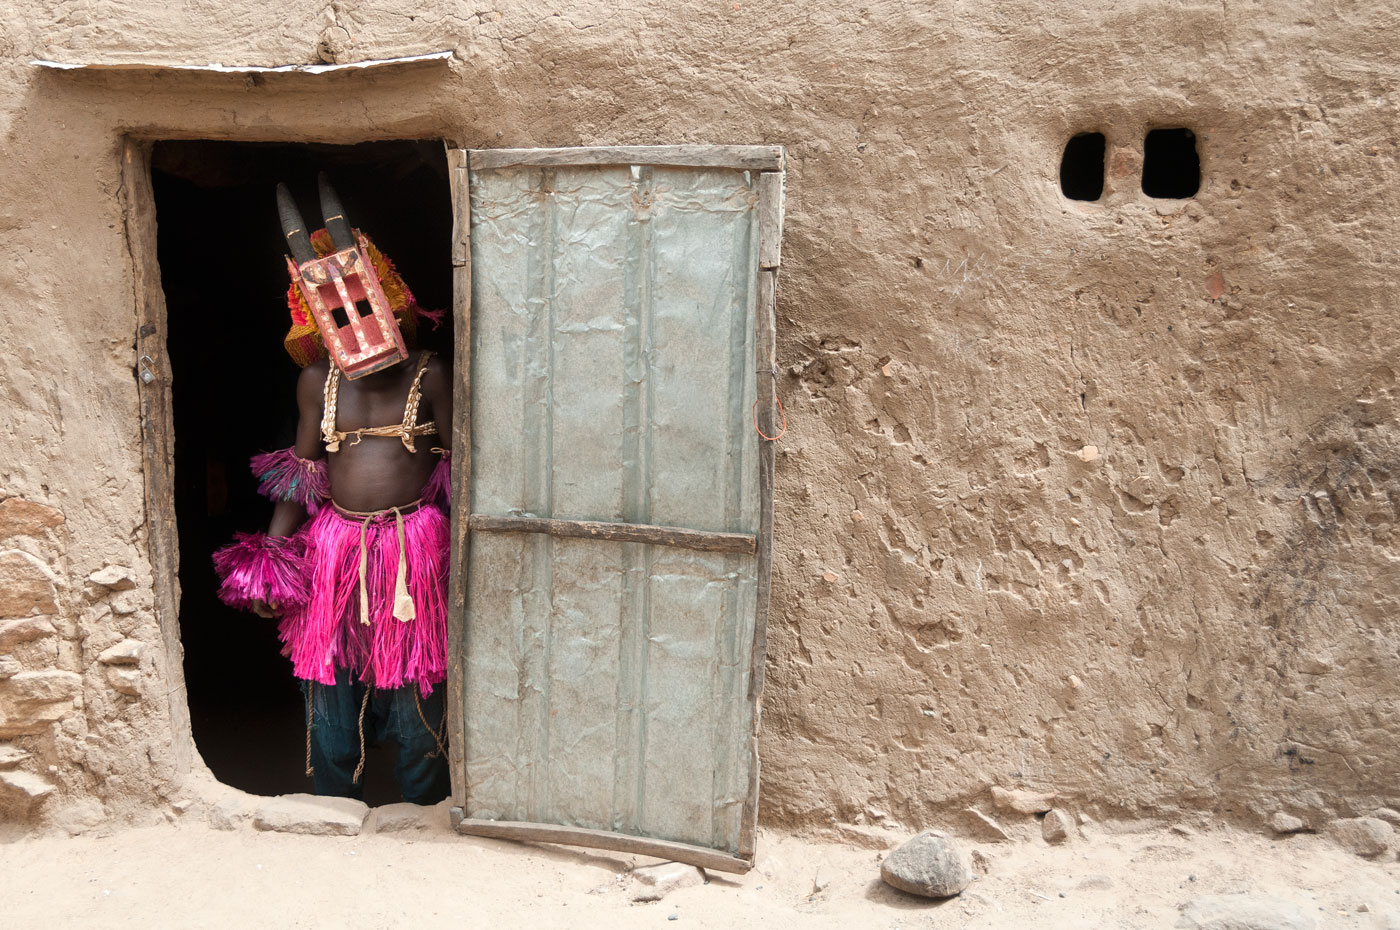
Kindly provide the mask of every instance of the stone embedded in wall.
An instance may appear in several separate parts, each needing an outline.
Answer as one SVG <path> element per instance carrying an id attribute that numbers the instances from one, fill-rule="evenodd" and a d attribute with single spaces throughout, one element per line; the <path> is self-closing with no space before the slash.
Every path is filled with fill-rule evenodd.
<path id="1" fill-rule="evenodd" d="M 10 744 L 0 744 L 0 770 L 11 769 L 16 767 L 29 758 L 31 754 Z"/>
<path id="2" fill-rule="evenodd" d="M 38 614 L 53 614 L 57 612 L 56 589 L 44 564 L 31 555 L 15 550 L 10 550 L 0 555 L 0 618 L 20 618 Z"/>
<path id="3" fill-rule="evenodd" d="M 35 672 L 23 672 L 0 681 L 0 738 L 40 733 L 81 706 L 82 680 L 77 674 L 63 671 L 50 670 Z"/>
<path id="4" fill-rule="evenodd" d="M 1307 825 L 1302 819 L 1282 811 L 1277 811 L 1268 819 L 1268 825 L 1277 834 L 1283 835 L 1305 831 L 1308 829 Z"/>
<path id="5" fill-rule="evenodd" d="M 46 530 L 60 525 L 66 522 L 62 512 L 54 508 L 17 497 L 12 497 L 0 502 L 0 538 L 18 536 L 40 536 Z"/>
<path id="6" fill-rule="evenodd" d="M 22 671 L 23 667 L 21 663 L 11 655 L 0 655 L 0 680 L 6 679 L 12 677 Z"/>
<path id="7" fill-rule="evenodd" d="M 0 621 L 0 649 L 8 650 L 21 643 L 54 635 L 57 631 L 48 617 L 29 617 L 23 619 Z"/>
<path id="8" fill-rule="evenodd" d="M 107 591 L 123 591 L 133 589 L 136 585 L 131 570 L 123 566 L 109 565 L 90 574 L 87 579 L 90 585 L 89 592 L 96 596 L 100 596 Z"/>
<path id="9" fill-rule="evenodd" d="M 1001 810 L 1008 810 L 1024 814 L 1039 814 L 1051 810 L 1056 796 L 1054 792 L 1039 792 L 1015 789 L 1005 789 L 995 785 L 990 791 L 994 805 Z"/>
<path id="10" fill-rule="evenodd" d="M 140 697 L 141 693 L 139 687 L 141 675 L 139 669 L 129 666 L 109 666 L 106 670 L 106 675 L 108 682 L 115 691 L 131 696 Z"/>
<path id="11" fill-rule="evenodd" d="M 130 639 L 125 639 L 103 651 L 99 656 L 99 662 L 108 665 L 134 665 L 139 663 L 145 652 L 147 646 L 138 640 Z"/>
<path id="12" fill-rule="evenodd" d="M 0 806 L 25 809 L 31 808 L 52 794 L 56 789 L 51 783 L 37 775 L 24 771 L 0 771 Z"/>

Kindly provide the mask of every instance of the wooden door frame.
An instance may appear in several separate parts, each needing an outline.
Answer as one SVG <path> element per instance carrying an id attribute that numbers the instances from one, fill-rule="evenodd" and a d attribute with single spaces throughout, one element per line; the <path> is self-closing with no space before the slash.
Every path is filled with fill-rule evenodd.
<path id="1" fill-rule="evenodd" d="M 158 257 L 156 207 L 149 159 L 156 139 L 125 136 L 121 140 L 122 206 L 126 240 L 130 258 L 137 334 L 135 344 L 143 466 L 146 541 L 153 580 L 154 608 L 161 633 L 166 699 L 177 783 L 189 774 L 197 757 L 192 732 L 184 674 L 179 618 L 179 552 L 174 489 L 174 425 L 171 386 L 171 370 L 166 337 L 167 310 Z"/>
<path id="2" fill-rule="evenodd" d="M 470 170 L 508 167 L 617 166 L 634 165 L 731 169 L 757 172 L 758 276 L 755 309 L 755 358 L 759 360 L 755 419 L 762 435 L 777 437 L 775 314 L 784 209 L 785 153 L 781 146 L 743 145 L 678 145 L 476 150 L 448 148 L 454 212 L 452 255 L 454 278 L 453 305 L 457 378 L 454 391 L 453 489 L 459 489 L 452 512 L 452 556 L 449 607 L 448 717 L 452 791 L 451 821 L 458 833 L 514 840 L 568 844 L 658 857 L 720 871 L 743 873 L 752 868 L 755 856 L 759 777 L 758 745 L 771 587 L 775 444 L 760 439 L 758 451 L 760 510 L 756 547 L 757 593 L 747 696 L 752 712 L 750 785 L 742 808 L 738 856 L 687 844 L 601 830 L 519 821 L 498 821 L 467 818 L 466 729 L 464 697 L 465 647 L 471 529 L 493 529 L 471 514 L 471 271 Z M 533 523 L 529 531 L 579 536 L 655 541 L 644 536 L 677 532 L 672 528 L 567 521 L 515 519 L 514 524 Z M 709 538 L 701 548 L 750 545 L 747 534 L 694 533 Z"/>

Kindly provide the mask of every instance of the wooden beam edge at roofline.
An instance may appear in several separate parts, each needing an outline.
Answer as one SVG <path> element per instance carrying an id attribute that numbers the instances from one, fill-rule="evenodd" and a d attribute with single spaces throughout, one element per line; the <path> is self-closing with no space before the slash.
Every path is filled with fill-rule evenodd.
<path id="1" fill-rule="evenodd" d="M 754 554 L 758 549 L 757 537 L 751 534 L 702 531 L 683 528 L 642 524 L 584 521 L 533 517 L 472 514 L 469 519 L 469 529 L 477 531 L 539 533 L 562 537 L 664 545 L 703 551 Z"/>
<path id="2" fill-rule="evenodd" d="M 782 171 L 784 166 L 784 147 L 773 145 L 659 145 L 655 146 L 606 146 L 586 147 L 469 149 L 471 170 L 524 166 L 635 165 L 730 168 L 763 171 Z"/>
<path id="3" fill-rule="evenodd" d="M 642 855 L 683 863 L 714 871 L 743 874 L 752 869 L 754 862 L 719 851 L 677 842 L 577 827 L 514 821 L 502 821 L 461 818 L 454 827 L 459 834 L 509 840 L 560 844 Z M 453 808 L 453 820 L 457 819 L 459 809 Z"/>

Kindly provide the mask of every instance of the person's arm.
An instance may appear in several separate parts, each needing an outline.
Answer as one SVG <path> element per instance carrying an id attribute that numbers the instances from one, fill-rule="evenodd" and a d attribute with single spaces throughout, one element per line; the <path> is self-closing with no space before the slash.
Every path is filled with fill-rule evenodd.
<path id="1" fill-rule="evenodd" d="M 322 460 L 326 456 L 319 437 L 323 405 L 324 366 L 312 364 L 302 371 L 297 387 L 298 421 L 294 451 L 297 458 L 308 461 Z M 307 518 L 307 509 L 299 500 L 278 500 L 275 505 L 268 532 L 269 536 L 291 536 Z"/>

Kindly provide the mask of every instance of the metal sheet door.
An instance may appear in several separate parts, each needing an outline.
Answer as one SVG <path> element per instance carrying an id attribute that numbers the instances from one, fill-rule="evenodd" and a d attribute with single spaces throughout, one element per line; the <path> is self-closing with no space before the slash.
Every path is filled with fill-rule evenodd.
<path id="1" fill-rule="evenodd" d="M 753 862 L 758 766 L 756 744 L 771 543 L 771 447 L 754 428 L 772 435 L 772 306 L 781 210 L 781 149 L 763 147 L 647 147 L 635 149 L 493 150 L 458 158 L 458 204 L 469 189 L 469 231 L 470 305 L 470 410 L 469 519 L 459 521 L 457 582 L 465 609 L 465 633 L 457 638 L 452 700 L 458 704 L 454 780 L 459 831 L 625 849 L 741 872 Z"/>

